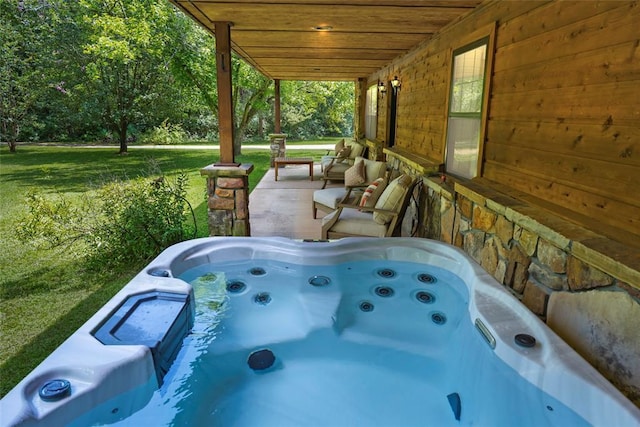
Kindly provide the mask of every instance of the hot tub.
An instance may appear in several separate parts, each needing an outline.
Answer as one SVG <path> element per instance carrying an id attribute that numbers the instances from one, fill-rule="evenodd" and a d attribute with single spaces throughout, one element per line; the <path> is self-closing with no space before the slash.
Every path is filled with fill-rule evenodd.
<path id="1" fill-rule="evenodd" d="M 232 238 L 199 239 L 178 244 L 163 252 L 0 402 L 1 425 L 112 425 L 356 426 L 462 426 L 565 426 L 569 425 L 640 426 L 639 410 L 461 250 L 439 242 L 416 238 L 346 239 L 329 242 L 304 242 L 278 238 Z"/>

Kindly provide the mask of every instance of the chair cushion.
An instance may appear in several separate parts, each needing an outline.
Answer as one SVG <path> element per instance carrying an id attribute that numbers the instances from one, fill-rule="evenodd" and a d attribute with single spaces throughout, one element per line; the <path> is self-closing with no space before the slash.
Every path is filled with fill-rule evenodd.
<path id="1" fill-rule="evenodd" d="M 386 186 L 385 183 L 385 178 L 381 177 L 372 182 L 364 191 L 359 203 L 359 207 L 374 207 L 377 201 L 384 190 Z"/>
<path id="2" fill-rule="evenodd" d="M 320 163 L 321 163 L 323 169 L 333 162 L 332 161 L 337 157 L 334 155 L 329 155 L 325 156 L 322 156 L 321 159 Z"/>
<path id="3" fill-rule="evenodd" d="M 330 167 L 326 167 L 324 171 L 324 179 L 344 181 L 344 175 L 347 169 L 351 167 L 351 164 L 347 163 L 333 163 Z"/>
<path id="4" fill-rule="evenodd" d="M 349 159 L 353 161 L 356 157 L 364 155 L 363 154 L 365 149 L 364 145 L 354 141 L 344 147 L 350 147 L 350 151 L 348 155 Z"/>
<path id="5" fill-rule="evenodd" d="M 357 161 L 357 159 L 353 166 L 352 166 L 345 171 L 344 177 L 345 185 L 348 186 L 358 186 L 363 184 L 366 182 L 365 169 L 365 163 L 363 160 Z"/>
<path id="6" fill-rule="evenodd" d="M 397 212 L 401 209 L 405 194 L 412 182 L 412 178 L 404 173 L 391 182 L 390 182 L 381 195 L 375 205 L 375 208 Z M 390 214 L 382 213 L 378 212 L 374 212 L 373 217 L 374 221 L 379 224 L 388 224 L 394 217 Z"/>
<path id="7" fill-rule="evenodd" d="M 320 204 L 332 209 L 336 209 L 338 203 L 343 199 L 346 194 L 347 190 L 343 187 L 331 187 L 333 188 L 328 188 L 314 191 L 313 196 L 313 201 Z"/>
<path id="8" fill-rule="evenodd" d="M 331 228 L 329 232 L 339 233 L 347 235 L 354 235 L 376 237 L 384 237 L 387 230 L 386 225 L 377 223 L 372 220 L 372 214 L 369 212 L 362 212 L 355 209 L 343 209 L 340 214 L 340 218 Z M 338 211 L 334 211 L 322 219 L 323 226 L 335 216 Z"/>
<path id="9" fill-rule="evenodd" d="M 369 160 L 370 159 L 365 159 L 365 173 L 367 181 L 371 182 L 378 178 L 384 177 L 387 170 L 387 166 L 386 162 Z"/>
<path id="10" fill-rule="evenodd" d="M 366 179 L 365 182 L 371 182 L 380 177 L 383 177 L 387 171 L 387 166 L 386 162 L 378 161 L 373 161 L 361 156 L 357 156 L 354 162 L 357 163 L 361 161 L 364 162 L 365 172 L 364 174 Z"/>

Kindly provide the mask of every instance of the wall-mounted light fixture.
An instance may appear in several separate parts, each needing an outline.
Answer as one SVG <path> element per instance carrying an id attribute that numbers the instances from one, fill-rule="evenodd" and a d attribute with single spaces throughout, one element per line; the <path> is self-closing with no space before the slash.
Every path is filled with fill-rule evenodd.
<path id="1" fill-rule="evenodd" d="M 395 92 L 400 88 L 401 84 L 397 76 L 394 76 L 394 79 L 390 82 L 392 87 Z"/>
<path id="2" fill-rule="evenodd" d="M 381 80 L 378 84 L 378 88 L 379 92 L 383 97 L 387 90 L 385 83 L 382 81 Z"/>

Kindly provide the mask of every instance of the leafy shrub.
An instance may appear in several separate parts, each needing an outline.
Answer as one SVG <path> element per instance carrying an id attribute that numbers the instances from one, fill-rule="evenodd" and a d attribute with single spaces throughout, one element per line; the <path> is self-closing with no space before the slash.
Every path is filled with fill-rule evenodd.
<path id="1" fill-rule="evenodd" d="M 180 124 L 171 124 L 165 119 L 160 125 L 154 128 L 140 137 L 140 142 L 144 144 L 171 145 L 180 144 L 187 140 L 188 136 Z"/>
<path id="2" fill-rule="evenodd" d="M 180 174 L 173 183 L 163 177 L 153 180 L 142 178 L 127 181 L 113 180 L 75 203 L 61 194 L 52 199 L 33 192 L 27 195 L 28 212 L 18 220 L 18 235 L 21 240 L 51 247 L 64 245 L 86 253 L 91 264 L 105 266 L 121 264 L 133 261 L 147 261 L 172 244 L 186 239 L 187 214 L 190 207 L 185 197 L 187 181 L 186 175 Z"/>

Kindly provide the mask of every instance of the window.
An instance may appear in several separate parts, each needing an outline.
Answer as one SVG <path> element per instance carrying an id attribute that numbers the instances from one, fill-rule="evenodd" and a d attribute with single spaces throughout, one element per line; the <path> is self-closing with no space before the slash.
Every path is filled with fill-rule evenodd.
<path id="1" fill-rule="evenodd" d="M 377 129 L 377 102 L 378 92 L 377 85 L 373 85 L 368 88 L 366 93 L 365 110 L 365 137 L 372 140 L 376 139 Z"/>
<path id="2" fill-rule="evenodd" d="M 448 117 L 446 138 L 446 168 L 447 172 L 466 178 L 473 178 L 479 174 L 482 144 L 484 137 L 486 102 L 485 96 L 488 91 L 487 73 L 489 60 L 487 54 L 489 50 L 491 36 L 488 36 L 454 51 L 453 55 L 450 91 L 448 107 Z"/>

